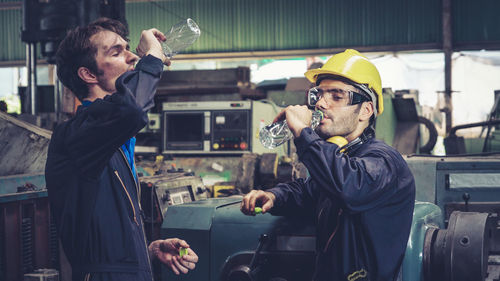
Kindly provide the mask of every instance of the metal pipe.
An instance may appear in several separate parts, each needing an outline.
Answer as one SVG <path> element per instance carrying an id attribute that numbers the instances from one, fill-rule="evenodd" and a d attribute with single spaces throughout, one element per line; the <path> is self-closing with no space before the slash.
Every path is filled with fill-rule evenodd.
<path id="1" fill-rule="evenodd" d="M 461 125 L 456 126 L 450 129 L 449 136 L 454 136 L 456 135 L 456 131 L 463 129 L 475 127 L 484 126 L 489 126 L 496 125 L 500 124 L 500 120 L 489 120 L 491 121 L 487 121 L 472 123 Z"/>
<path id="2" fill-rule="evenodd" d="M 29 114 L 36 115 L 37 113 L 37 101 L 36 103 L 37 92 L 36 85 L 37 87 L 36 62 L 36 43 L 26 43 L 26 62 L 28 83 L 27 88 L 25 99 L 26 102 L 29 102 L 30 106 L 27 108 Z"/>
<path id="3" fill-rule="evenodd" d="M 54 110 L 56 115 L 56 119 L 58 124 L 62 114 L 62 95 L 63 87 L 64 87 L 60 81 L 56 76 L 54 84 L 55 86 L 55 106 Z"/>
<path id="4" fill-rule="evenodd" d="M 453 112 L 452 103 L 452 69 L 451 71 L 452 63 L 452 56 L 453 50 L 452 33 L 451 0 L 443 0 L 442 4 L 443 9 L 442 14 L 443 46 L 445 64 L 444 68 L 445 90 L 445 104 L 444 113 L 445 111 L 446 132 L 450 132 L 452 125 L 452 110 Z"/>

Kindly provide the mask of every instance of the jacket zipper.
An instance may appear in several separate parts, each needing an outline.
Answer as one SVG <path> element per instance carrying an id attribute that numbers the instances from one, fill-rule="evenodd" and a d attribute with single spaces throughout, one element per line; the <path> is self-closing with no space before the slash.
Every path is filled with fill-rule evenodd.
<path id="1" fill-rule="evenodd" d="M 135 178 L 131 167 L 122 149 L 120 147 L 119 150 L 121 152 L 123 159 L 124 157 L 125 163 L 126 163 L 133 180 L 135 184 L 136 190 L 138 197 L 138 202 L 140 210 L 142 210 L 141 203 L 141 192 L 137 182 Z"/>
<path id="2" fill-rule="evenodd" d="M 135 184 L 138 198 L 138 202 L 139 208 L 142 214 L 141 198 L 141 194 L 140 189 L 137 182 L 135 178 L 131 167 L 122 149 L 120 147 L 119 150 L 124 160 L 129 169 L 129 171 Z M 146 250 L 148 261 L 149 266 L 150 264 L 150 270 L 152 273 L 151 265 L 151 261 L 149 256 L 149 252 L 145 235 L 144 226 L 143 224 L 142 226 L 142 231 L 144 243 Z M 135 209 L 131 200 L 131 198 L 127 192 L 130 202 L 131 204 L 135 211 Z M 134 219 L 137 225 L 139 225 L 136 219 L 135 212 L 134 210 Z M 124 185 L 120 178 L 120 181 L 125 189 L 126 191 L 126 189 Z M 117 171 L 114 172 L 118 175 Z"/>
<path id="3" fill-rule="evenodd" d="M 327 249 L 328 249 L 330 244 L 331 244 L 332 240 L 336 233 L 339 227 L 340 223 L 339 219 L 343 211 L 343 209 L 339 209 L 337 216 L 337 224 L 335 228 L 329 238 L 324 248 L 323 247 L 323 252 L 326 253 Z"/>
<path id="4" fill-rule="evenodd" d="M 319 223 L 321 216 L 325 207 L 323 206 L 320 211 L 318 215 L 318 223 Z"/>
<path id="5" fill-rule="evenodd" d="M 125 186 L 123 182 L 118 173 L 119 172 L 115 170 L 114 172 L 117 177 L 119 180 L 127 196 L 132 207 L 134 219 L 134 222 L 138 225 L 139 225 L 137 219 L 134 205 L 130 195 Z"/>

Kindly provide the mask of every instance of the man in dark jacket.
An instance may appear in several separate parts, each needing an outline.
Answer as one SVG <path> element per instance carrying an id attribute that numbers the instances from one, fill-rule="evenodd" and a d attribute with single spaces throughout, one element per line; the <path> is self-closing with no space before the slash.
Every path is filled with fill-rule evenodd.
<path id="1" fill-rule="evenodd" d="M 266 191 L 254 190 L 245 196 L 241 205 L 242 213 L 252 215 L 256 204 L 262 206 L 262 212 L 270 211 L 274 214 L 288 215 L 305 213 L 314 216 L 317 228 L 317 255 L 314 281 L 359 281 L 363 280 L 380 281 L 392 281 L 397 279 L 410 232 L 415 196 L 414 179 L 405 161 L 395 149 L 374 138 L 373 122 L 383 110 L 382 88 L 379 73 L 371 62 L 355 50 L 347 50 L 330 58 L 322 68 L 310 70 L 305 73 L 306 77 L 317 86 L 310 90 L 308 96 L 310 105 L 323 112 L 324 117 L 315 132 L 310 127 L 311 113 L 306 106 L 289 106 L 276 117 L 275 121 L 285 118 L 294 136 L 299 158 L 307 168 L 310 175 L 306 180 L 300 179 L 290 183 L 282 183 Z M 340 138 L 344 143 L 337 142 Z"/>
<path id="2" fill-rule="evenodd" d="M 70 31 L 59 47 L 56 57 L 58 78 L 83 102 L 73 118 L 57 127 L 52 135 L 46 167 L 46 179 L 51 207 L 64 250 L 72 267 L 73 280 L 137 280 L 152 281 L 151 259 L 156 258 L 169 266 L 174 273 L 186 273 L 194 268 L 198 258 L 185 241 L 176 238 L 154 241 L 148 247 L 144 234 L 139 186 L 133 160 L 135 140 L 134 136 L 147 122 L 147 110 L 153 106 L 153 99 L 163 68 L 163 64 L 170 64 L 162 52 L 160 41 L 167 39 L 162 33 L 155 29 L 146 30 L 142 32 L 136 55 L 129 50 L 127 29 L 120 22 L 108 19 L 100 19 L 84 27 L 80 27 Z M 187 254 L 180 258 L 179 253 L 180 247 L 188 249 Z"/>

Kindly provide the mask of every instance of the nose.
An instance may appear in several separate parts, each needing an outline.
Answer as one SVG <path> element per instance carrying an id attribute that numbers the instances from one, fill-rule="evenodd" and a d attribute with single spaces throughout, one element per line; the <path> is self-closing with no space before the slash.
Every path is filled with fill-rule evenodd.
<path id="1" fill-rule="evenodd" d="M 315 106 L 317 110 L 318 109 L 326 109 L 327 107 L 327 102 L 325 101 L 325 97 L 323 96 L 321 96 L 318 101 L 317 101 Z"/>
<path id="2" fill-rule="evenodd" d="M 127 61 L 129 64 L 133 64 L 140 58 L 137 55 L 128 50 L 127 51 L 128 54 Z"/>

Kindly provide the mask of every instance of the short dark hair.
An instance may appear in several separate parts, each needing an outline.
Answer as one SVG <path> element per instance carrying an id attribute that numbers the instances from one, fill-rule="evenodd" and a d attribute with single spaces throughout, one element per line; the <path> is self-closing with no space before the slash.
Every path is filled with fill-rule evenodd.
<path id="1" fill-rule="evenodd" d="M 128 42 L 128 30 L 126 26 L 119 21 L 107 18 L 100 18 L 83 27 L 77 27 L 69 31 L 59 46 L 56 56 L 57 74 L 62 84 L 71 90 L 80 101 L 84 99 L 88 96 L 88 86 L 78 75 L 78 69 L 81 67 L 86 67 L 93 73 L 99 75 L 99 71 L 96 60 L 97 48 L 91 43 L 90 38 L 99 32 L 104 31 L 111 31 L 119 35 Z"/>

